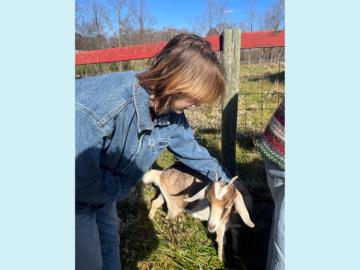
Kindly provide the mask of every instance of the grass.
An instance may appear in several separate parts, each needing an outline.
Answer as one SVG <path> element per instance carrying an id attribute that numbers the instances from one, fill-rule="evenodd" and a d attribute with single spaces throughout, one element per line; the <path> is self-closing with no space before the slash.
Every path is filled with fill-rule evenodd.
<path id="1" fill-rule="evenodd" d="M 155 189 L 149 186 L 147 187 L 138 186 L 131 194 L 129 198 L 118 205 L 119 216 L 122 217 L 120 234 L 121 240 L 121 251 L 122 261 L 124 269 L 224 269 L 222 263 L 217 260 L 216 250 L 213 241 L 207 235 L 206 227 L 200 222 L 185 214 L 181 214 L 174 220 L 166 218 L 166 212 L 159 210 L 152 222 L 147 216 L 150 205 L 150 200 L 156 196 Z"/>
<path id="2" fill-rule="evenodd" d="M 119 71 L 119 63 L 115 62 L 114 62 L 109 63 L 89 64 L 84 65 L 80 65 L 75 67 L 75 73 L 77 77 L 88 76 L 92 76 L 100 74 L 116 72 Z M 149 60 L 147 59 L 144 59 L 140 60 L 136 60 L 122 61 L 120 70 L 124 71 L 129 70 L 134 70 L 139 71 L 144 69 L 148 66 Z"/>
<path id="3" fill-rule="evenodd" d="M 265 264 L 268 238 L 273 207 L 271 196 L 267 187 L 263 159 L 254 146 L 253 139 L 260 134 L 284 94 L 283 66 L 241 66 L 241 78 L 239 98 L 238 129 L 238 135 L 236 152 L 237 170 L 239 176 L 253 195 L 254 206 L 251 216 L 256 225 L 254 229 L 245 228 L 241 229 L 238 254 L 232 254 L 229 249 L 232 243 L 227 244 L 228 264 L 224 264 L 217 259 L 217 250 L 214 235 L 210 235 L 206 229 L 206 225 L 186 214 L 182 214 L 175 220 L 166 219 L 166 209 L 157 211 L 154 221 L 150 221 L 148 217 L 151 201 L 157 195 L 154 187 L 138 185 L 132 192 L 127 200 L 119 203 L 118 209 L 121 220 L 121 253 L 123 269 L 162 269 L 173 270 L 184 269 L 246 269 L 250 270 L 263 269 Z M 220 159 L 221 143 L 221 111 L 219 107 L 207 106 L 188 111 L 187 115 L 190 123 L 195 131 L 195 136 L 202 145 L 206 147 L 213 156 Z M 173 163 L 175 157 L 167 150 L 158 158 L 154 168 L 165 168 Z"/>

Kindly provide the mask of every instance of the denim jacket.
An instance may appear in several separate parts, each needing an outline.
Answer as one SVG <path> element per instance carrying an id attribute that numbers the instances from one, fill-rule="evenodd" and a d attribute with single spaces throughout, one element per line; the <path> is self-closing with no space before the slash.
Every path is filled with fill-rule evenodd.
<path id="1" fill-rule="evenodd" d="M 167 148 L 174 154 L 177 160 L 206 176 L 213 180 L 215 170 L 222 180 L 229 181 L 227 174 L 215 158 L 211 157 L 207 150 L 198 144 L 184 114 L 171 113 L 159 116 L 152 120 L 150 116 L 149 105 L 149 95 L 146 90 L 139 85 L 134 70 L 78 79 L 76 81 L 76 192 L 76 200 L 82 203 L 99 205 L 112 201 L 121 200 L 125 198 L 132 187 L 140 180 L 142 176 L 152 165 L 160 154 Z"/>

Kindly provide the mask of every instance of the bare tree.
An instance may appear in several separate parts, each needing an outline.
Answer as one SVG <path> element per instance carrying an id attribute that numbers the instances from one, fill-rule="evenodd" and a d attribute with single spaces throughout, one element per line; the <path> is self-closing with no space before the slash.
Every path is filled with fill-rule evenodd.
<path id="1" fill-rule="evenodd" d="M 234 23 L 232 23 L 228 20 L 227 15 L 228 8 L 227 7 L 227 0 L 208 0 L 207 5 L 203 13 L 192 19 L 191 20 L 192 27 L 192 31 L 200 35 L 204 35 L 207 33 L 216 31 L 221 33 L 224 29 L 230 27 L 234 26 Z"/>
<path id="2" fill-rule="evenodd" d="M 128 0 L 107 0 L 108 8 L 104 18 L 107 26 L 111 35 L 109 40 L 110 46 L 115 47 L 120 47 L 124 45 L 125 34 L 131 27 L 132 22 L 131 17 L 128 6 Z M 121 62 L 118 62 L 117 65 L 119 71 L 122 71 L 123 66 Z"/>
<path id="3" fill-rule="evenodd" d="M 80 50 L 78 49 L 83 49 L 87 46 L 85 46 L 84 35 L 84 28 L 85 30 L 84 23 L 84 4 L 82 0 L 76 0 L 75 5 L 75 49 Z"/>
<path id="4" fill-rule="evenodd" d="M 75 28 L 76 34 L 84 38 L 90 35 L 91 30 L 90 21 L 89 17 L 90 9 L 85 0 L 76 0 L 75 5 Z"/>
<path id="5" fill-rule="evenodd" d="M 107 40 L 106 39 L 106 34 L 104 30 L 104 7 L 95 0 L 90 1 L 78 0 L 75 3 L 75 11 L 76 41 L 76 49 L 97 49 L 106 47 Z"/>
<path id="6" fill-rule="evenodd" d="M 216 27 L 217 31 L 221 33 L 223 31 L 227 28 L 233 27 L 235 25 L 229 21 L 227 15 L 228 7 L 227 9 L 228 4 L 227 0 L 217 0 L 217 1 L 215 4 L 215 19 Z"/>
<path id="7" fill-rule="evenodd" d="M 134 16 L 136 19 L 138 31 L 138 35 L 137 42 L 142 43 L 143 43 L 149 40 L 149 35 L 147 38 L 146 33 L 149 32 L 150 27 L 156 22 L 156 21 L 155 17 L 150 13 L 147 5 L 147 1 L 145 0 L 140 0 L 136 1 L 132 1 L 133 5 L 131 5 L 131 10 L 135 11 L 134 12 Z M 136 8 L 134 8 L 134 3 L 136 6 Z"/>
<path id="8" fill-rule="evenodd" d="M 125 39 L 127 34 L 133 29 L 134 21 L 134 10 L 130 8 L 129 4 L 129 0 L 107 0 L 108 6 L 109 6 L 108 11 L 105 18 L 106 22 L 112 36 L 111 39 L 111 45 L 113 46 L 120 47 L 126 44 L 126 40 Z"/>
<path id="9" fill-rule="evenodd" d="M 105 25 L 104 27 L 106 13 L 104 8 L 98 1 L 94 0 L 92 0 L 90 9 L 91 15 L 91 29 L 93 33 L 95 40 L 97 49 L 103 48 L 106 46 L 106 42 Z"/>
<path id="10" fill-rule="evenodd" d="M 248 17 L 247 30 L 251 32 L 255 31 L 255 25 L 257 20 L 256 7 L 255 9 L 256 4 L 256 0 L 249 0 Z"/>
<path id="11" fill-rule="evenodd" d="M 280 30 L 283 26 L 285 18 L 284 9 L 284 0 L 273 0 L 270 6 L 266 11 L 264 15 L 263 22 L 263 28 L 266 30 Z"/>
<path id="12" fill-rule="evenodd" d="M 216 14 L 215 16 L 216 8 L 216 4 L 215 0 L 208 0 L 207 3 L 206 13 L 207 15 L 207 28 L 209 29 L 214 28 L 215 20 Z"/>
<path id="13" fill-rule="evenodd" d="M 76 32 L 80 32 L 81 25 L 81 21 L 83 18 L 84 3 L 83 0 L 76 0 L 75 3 L 75 28 Z"/>

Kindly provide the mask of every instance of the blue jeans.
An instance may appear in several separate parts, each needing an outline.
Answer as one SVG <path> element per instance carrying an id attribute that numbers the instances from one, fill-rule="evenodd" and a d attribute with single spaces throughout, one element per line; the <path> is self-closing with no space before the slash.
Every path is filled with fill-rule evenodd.
<path id="1" fill-rule="evenodd" d="M 272 219 L 272 224 L 271 231 L 268 248 L 267 262 L 266 266 L 266 270 L 285 270 L 285 238 L 284 240 L 285 232 L 285 209 L 284 204 L 285 176 L 285 172 L 273 164 L 265 161 L 265 166 L 267 177 L 268 185 L 271 192 L 272 197 L 274 201 L 275 207 Z"/>
<path id="2" fill-rule="evenodd" d="M 101 206 L 92 206 L 80 203 L 76 203 L 76 270 L 121 270 L 119 247 L 120 242 L 119 231 L 119 223 L 116 208 L 116 203 L 112 202 Z"/>

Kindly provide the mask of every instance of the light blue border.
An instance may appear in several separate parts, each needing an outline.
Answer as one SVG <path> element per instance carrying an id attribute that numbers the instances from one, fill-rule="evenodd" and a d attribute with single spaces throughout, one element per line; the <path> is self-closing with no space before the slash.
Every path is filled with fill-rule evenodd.
<path id="1" fill-rule="evenodd" d="M 354 21 L 359 19 L 358 8 L 351 4 L 352 1 L 286 1 L 286 263 L 287 269 L 359 269 L 359 245 L 360 241 L 359 202 L 360 178 L 358 170 L 359 166 L 359 99 L 359 54 L 354 52 L 359 50 L 359 42 L 355 40 L 359 31 Z"/>
<path id="2" fill-rule="evenodd" d="M 2 26 L 0 107 L 1 119 L 1 184 L 0 193 L 1 217 L 0 244 L 1 251 L 0 269 L 74 269 L 74 158 L 74 116 L 73 112 L 74 92 L 74 1 L 34 1 L 2 2 L 0 21 Z M 357 34 L 358 7 L 351 2 L 306 1 L 286 1 L 286 156 L 286 257 L 287 269 L 357 269 L 360 239 L 358 211 L 359 199 L 359 119 L 359 60 Z"/>
<path id="3" fill-rule="evenodd" d="M 74 268 L 74 115 L 73 107 L 74 101 L 74 1 L 38 1 L 3 1 L 1 5 L 1 55 L 0 59 L 1 77 L 0 93 L 1 129 L 0 149 L 1 157 L 0 195 L 1 215 L 0 245 L 1 251 L 0 269 L 27 269 L 66 270 Z"/>

